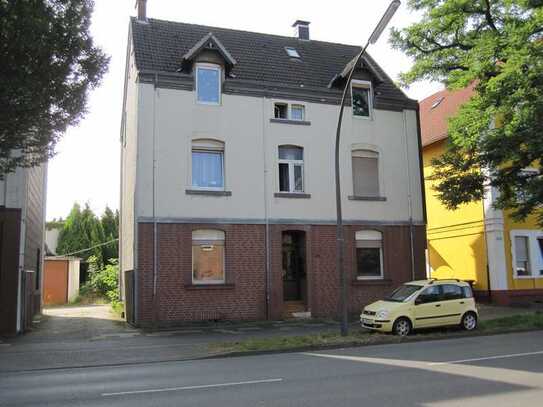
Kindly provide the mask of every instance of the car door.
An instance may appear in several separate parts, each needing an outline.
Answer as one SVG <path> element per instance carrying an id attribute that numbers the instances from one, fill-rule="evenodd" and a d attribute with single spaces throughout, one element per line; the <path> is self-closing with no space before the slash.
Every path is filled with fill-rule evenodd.
<path id="1" fill-rule="evenodd" d="M 439 326 L 443 324 L 444 319 L 442 309 L 443 304 L 442 297 L 442 289 L 441 285 L 436 284 L 427 287 L 419 294 L 415 301 L 414 313 L 415 317 L 415 328 Z"/>
<path id="2" fill-rule="evenodd" d="M 444 323 L 452 325 L 459 324 L 462 316 L 463 311 L 466 307 L 466 302 L 462 288 L 458 285 L 454 284 L 442 284 L 443 297 L 442 306 L 441 308 L 443 313 Z"/>

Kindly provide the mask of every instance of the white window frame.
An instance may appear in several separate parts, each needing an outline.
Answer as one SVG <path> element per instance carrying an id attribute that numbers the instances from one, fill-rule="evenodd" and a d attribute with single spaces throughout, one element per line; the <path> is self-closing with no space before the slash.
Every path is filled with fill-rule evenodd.
<path id="1" fill-rule="evenodd" d="M 363 229 L 365 230 L 359 230 L 355 232 L 355 272 L 357 280 L 380 280 L 384 279 L 384 258 L 383 254 L 384 248 L 384 235 L 381 231 L 375 230 Z M 379 241 L 381 245 L 379 249 L 380 255 L 380 276 L 358 276 L 358 265 L 356 251 L 357 247 L 356 246 L 356 241 Z"/>
<path id="2" fill-rule="evenodd" d="M 302 146 L 292 145 L 279 145 L 277 151 L 279 157 L 279 149 L 282 147 L 290 147 L 301 148 L 304 159 L 298 160 L 278 159 L 278 163 L 277 168 L 279 192 L 282 193 L 291 193 L 296 194 L 301 193 L 305 193 L 305 173 L 304 168 L 305 150 Z M 281 189 L 280 174 L 279 170 L 280 164 L 288 164 L 289 174 L 289 191 L 282 191 Z M 294 167 L 300 165 L 302 174 L 302 191 L 295 190 L 295 182 Z"/>
<path id="3" fill-rule="evenodd" d="M 192 141 L 191 145 L 190 158 L 190 188 L 195 190 L 212 191 L 222 191 L 226 190 L 226 179 L 225 150 L 225 146 L 224 142 L 216 140 L 210 139 L 198 139 Z M 192 167 L 193 155 L 194 152 L 213 153 L 221 153 L 222 157 L 222 165 L 223 187 L 202 187 L 194 185 L 194 175 L 192 171 Z"/>
<path id="4" fill-rule="evenodd" d="M 289 114 L 289 116 L 290 120 L 297 121 L 305 121 L 305 105 L 301 104 L 297 104 L 295 103 L 290 105 Z M 302 115 L 301 119 L 297 119 L 293 118 L 292 112 L 295 107 L 297 108 L 301 108 L 302 114 Z"/>
<path id="5" fill-rule="evenodd" d="M 296 48 L 288 46 L 286 46 L 285 49 L 286 52 L 289 57 L 292 58 L 300 59 L 301 57 L 299 53 Z"/>
<path id="6" fill-rule="evenodd" d="M 543 270 L 543 255 L 539 246 L 538 239 L 543 239 L 543 230 L 518 230 L 510 230 L 510 244 L 512 275 L 513 279 L 523 280 L 524 279 L 543 279 L 543 274 L 541 274 L 541 270 Z M 526 276 L 517 275 L 517 264 L 515 243 L 516 237 L 524 237 L 528 238 L 528 261 L 531 275 Z"/>
<path id="7" fill-rule="evenodd" d="M 202 105 L 206 105 L 217 106 L 221 105 L 222 101 L 222 69 L 219 65 L 204 63 L 197 63 L 195 69 L 195 91 L 196 103 Z M 199 69 L 214 70 L 218 71 L 218 102 L 214 102 L 200 101 L 198 97 L 198 91 L 199 87 L 198 80 L 198 73 Z"/>
<path id="8" fill-rule="evenodd" d="M 192 231 L 191 240 L 191 261 L 192 265 L 191 274 L 191 280 L 193 285 L 224 284 L 226 283 L 226 235 L 224 231 L 216 229 L 197 229 Z M 223 250 L 223 279 L 219 280 L 194 280 L 194 257 L 193 248 L 198 241 L 205 242 L 211 242 L 215 241 L 222 242 Z M 197 233 L 203 234 L 207 233 L 208 234 L 207 238 L 200 237 L 194 238 L 195 231 Z M 222 233 L 222 238 L 216 237 Z M 206 246 L 206 244 L 202 244 L 199 246 Z"/>
<path id="9" fill-rule="evenodd" d="M 373 89 L 371 81 L 359 80 L 351 80 L 351 106 L 352 116 L 359 119 L 366 120 L 373 120 Z M 360 116 L 354 114 L 353 103 L 353 88 L 361 88 L 369 90 L 368 91 L 369 116 Z"/>
<path id="10" fill-rule="evenodd" d="M 355 183 L 354 162 L 354 158 L 371 158 L 377 160 L 377 180 L 378 192 L 375 197 L 380 197 L 384 196 L 383 189 L 381 171 L 381 155 L 378 150 L 366 147 L 362 148 L 356 148 L 353 146 L 351 153 L 351 162 L 352 184 L 353 196 L 357 196 L 355 192 Z"/>

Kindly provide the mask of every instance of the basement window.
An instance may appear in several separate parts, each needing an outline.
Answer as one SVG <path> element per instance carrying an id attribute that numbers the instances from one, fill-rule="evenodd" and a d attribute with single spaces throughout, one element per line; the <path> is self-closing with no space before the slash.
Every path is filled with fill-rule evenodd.
<path id="1" fill-rule="evenodd" d="M 288 56 L 292 58 L 301 58 L 300 55 L 296 49 L 292 47 L 285 47 L 285 51 L 286 51 Z"/>

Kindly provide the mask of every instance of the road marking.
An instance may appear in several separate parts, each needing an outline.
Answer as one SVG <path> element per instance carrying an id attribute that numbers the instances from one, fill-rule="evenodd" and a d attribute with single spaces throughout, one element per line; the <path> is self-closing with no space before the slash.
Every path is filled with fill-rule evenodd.
<path id="1" fill-rule="evenodd" d="M 467 359 L 450 361 L 438 362 L 434 362 L 428 364 L 431 366 L 443 365 L 452 364 L 457 364 L 471 362 L 490 360 L 510 358 L 527 356 L 543 354 L 543 351 L 534 351 L 536 352 L 531 352 L 511 354 L 499 355 L 484 357 Z"/>
<path id="2" fill-rule="evenodd" d="M 256 384 L 271 383 L 282 382 L 284 378 L 276 378 L 272 379 L 266 379 L 250 381 L 236 382 L 215 384 L 205 385 L 200 385 L 179 387 L 156 389 L 143 390 L 108 393 L 102 393 L 101 396 L 106 397 L 127 395 L 140 394 L 152 393 L 167 392 L 189 390 L 203 389 L 210 388 L 229 387 Z"/>

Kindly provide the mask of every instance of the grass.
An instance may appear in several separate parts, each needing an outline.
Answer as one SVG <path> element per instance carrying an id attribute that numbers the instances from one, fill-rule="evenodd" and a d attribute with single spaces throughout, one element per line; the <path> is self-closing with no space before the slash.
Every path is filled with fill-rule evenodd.
<path id="1" fill-rule="evenodd" d="M 436 329 L 418 332 L 405 338 L 387 334 L 363 331 L 356 331 L 345 337 L 340 336 L 337 332 L 329 332 L 316 334 L 296 336 L 278 336 L 250 339 L 240 341 L 211 344 L 209 351 L 216 354 L 263 352 L 316 349 L 329 347 L 354 346 L 360 346 L 374 344 L 387 344 L 430 339 L 440 339 L 458 337 L 468 335 L 491 334 L 538 329 L 543 329 L 543 313 L 537 312 L 532 314 L 504 317 L 481 322 L 478 330 L 472 333 L 468 333 L 455 328 Z"/>

